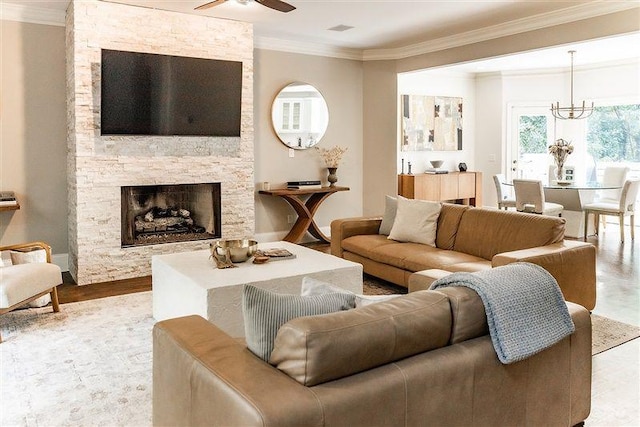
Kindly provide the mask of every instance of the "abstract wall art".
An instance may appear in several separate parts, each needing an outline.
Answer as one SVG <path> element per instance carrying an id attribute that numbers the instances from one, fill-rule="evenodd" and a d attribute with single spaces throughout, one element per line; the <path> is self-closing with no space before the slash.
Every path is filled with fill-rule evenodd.
<path id="1" fill-rule="evenodd" d="M 456 97 L 413 95 L 401 95 L 401 151 L 451 151 L 462 150 L 462 98 Z"/>

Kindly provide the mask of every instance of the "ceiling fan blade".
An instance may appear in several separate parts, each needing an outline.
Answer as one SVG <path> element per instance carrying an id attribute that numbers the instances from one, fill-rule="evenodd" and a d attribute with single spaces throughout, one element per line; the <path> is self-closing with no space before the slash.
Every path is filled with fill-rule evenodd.
<path id="1" fill-rule="evenodd" d="M 255 0 L 256 2 L 261 4 L 269 8 L 282 12 L 288 12 L 292 11 L 297 8 L 293 6 L 280 0 Z"/>
<path id="2" fill-rule="evenodd" d="M 223 3 L 228 0 L 215 0 L 206 3 L 195 8 L 194 10 L 200 10 L 207 9 L 212 7 L 217 6 Z"/>

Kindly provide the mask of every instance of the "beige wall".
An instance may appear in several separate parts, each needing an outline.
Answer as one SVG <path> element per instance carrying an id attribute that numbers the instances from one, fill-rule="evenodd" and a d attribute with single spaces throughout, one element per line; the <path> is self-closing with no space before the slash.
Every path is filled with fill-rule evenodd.
<path id="1" fill-rule="evenodd" d="M 329 123 L 327 131 L 317 147 L 328 148 L 338 145 L 348 148 L 338 169 L 338 185 L 350 187 L 350 191 L 337 193 L 329 197 L 320 207 L 315 218 L 320 227 L 328 227 L 332 219 L 360 215 L 362 211 L 363 173 L 363 104 L 362 62 L 356 61 L 257 49 L 254 53 L 254 81 L 255 179 L 257 183 L 267 181 L 274 187 L 286 185 L 287 180 L 322 180 L 326 186 L 327 171 L 316 149 L 294 150 L 294 158 L 289 157 L 289 149 L 277 137 L 271 124 L 271 105 L 278 92 L 290 82 L 301 81 L 314 85 L 324 95 L 329 111 Z M 291 227 L 287 222 L 287 216 L 296 214 L 284 200 L 264 195 L 256 195 L 256 233 L 269 239 L 282 238 Z"/>
<path id="2" fill-rule="evenodd" d="M 398 97 L 395 88 L 391 88 L 391 81 L 395 82 L 396 73 L 413 71 L 508 54 L 631 32 L 640 31 L 640 7 L 625 11 L 500 38 L 394 61 L 373 61 L 364 63 L 364 98 L 365 106 L 363 123 L 365 143 L 364 211 L 365 215 L 378 214 L 383 211 L 384 195 L 394 191 L 397 180 L 396 176 L 397 110 Z M 483 154 L 482 145 L 487 136 L 483 132 L 477 140 L 474 163 L 479 171 L 488 166 Z M 491 174 L 496 166 L 492 163 L 490 172 L 483 175 L 483 194 L 486 199 L 495 189 L 491 183 Z M 479 118 L 476 123 L 483 123 Z"/>
<path id="3" fill-rule="evenodd" d="M 54 254 L 68 252 L 67 231 L 66 140 L 66 132 L 64 27 L 13 22 L 4 20 L 0 22 L 1 36 L 0 52 L 1 56 L 0 109 L 0 190 L 5 191 L 15 191 L 21 206 L 21 210 L 0 212 L 0 244 L 9 244 L 43 239 L 52 245 Z"/>

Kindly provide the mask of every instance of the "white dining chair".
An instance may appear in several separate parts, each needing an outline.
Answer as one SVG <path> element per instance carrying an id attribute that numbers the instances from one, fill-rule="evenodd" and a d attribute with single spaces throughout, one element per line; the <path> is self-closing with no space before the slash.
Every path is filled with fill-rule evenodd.
<path id="1" fill-rule="evenodd" d="M 493 178 L 496 189 L 498 209 L 504 208 L 506 210 L 511 207 L 514 208 L 516 207 L 516 201 L 514 197 L 510 197 L 511 190 L 504 184 L 505 180 L 504 174 L 494 174 Z"/>
<path id="2" fill-rule="evenodd" d="M 607 166 L 604 170 L 603 177 L 601 182 L 603 186 L 615 186 L 620 187 L 615 189 L 607 189 L 599 190 L 596 194 L 597 201 L 612 203 L 616 203 L 619 202 L 623 185 L 627 179 L 628 174 L 631 169 L 627 166 Z"/>
<path id="3" fill-rule="evenodd" d="M 626 166 L 605 166 L 603 177 L 601 183 L 604 186 L 614 186 L 619 188 L 597 190 L 595 197 L 595 201 L 603 203 L 611 203 L 615 204 L 619 203 L 621 194 L 622 187 L 626 181 L 630 168 Z M 602 224 L 603 228 L 606 228 L 606 219 L 603 215 L 602 220 Z M 599 225 L 594 223 L 594 228 Z"/>
<path id="4" fill-rule="evenodd" d="M 620 239 L 623 244 L 624 240 L 624 218 L 628 216 L 630 217 L 631 238 L 634 239 L 635 217 L 635 205 L 640 187 L 640 180 L 628 180 L 623 184 L 619 201 L 597 201 L 583 206 L 584 215 L 584 238 L 586 241 L 587 235 L 587 227 L 589 214 L 593 213 L 595 217 L 595 234 L 599 235 L 599 217 L 608 215 L 617 216 L 619 221 L 620 229 Z"/>
<path id="5" fill-rule="evenodd" d="M 516 210 L 522 212 L 540 214 L 550 216 L 561 216 L 564 206 L 556 203 L 546 202 L 542 182 L 541 180 L 513 179 L 516 203 Z"/>

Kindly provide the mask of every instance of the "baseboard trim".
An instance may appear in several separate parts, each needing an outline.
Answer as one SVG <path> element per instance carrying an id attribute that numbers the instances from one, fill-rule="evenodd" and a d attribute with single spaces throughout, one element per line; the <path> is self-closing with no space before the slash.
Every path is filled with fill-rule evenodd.
<path id="1" fill-rule="evenodd" d="M 63 272 L 65 272 L 69 271 L 68 255 L 69 254 L 66 253 L 62 254 L 52 254 L 52 263 L 59 266 Z"/>

